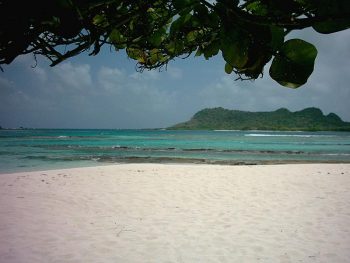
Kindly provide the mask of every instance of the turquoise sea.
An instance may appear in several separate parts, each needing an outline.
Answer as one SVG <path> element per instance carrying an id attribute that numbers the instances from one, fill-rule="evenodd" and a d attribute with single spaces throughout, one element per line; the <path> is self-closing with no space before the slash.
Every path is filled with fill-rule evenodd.
<path id="1" fill-rule="evenodd" d="M 0 173 L 12 172 L 100 165 L 110 163 L 142 162 L 187 163 L 250 164 L 311 162 L 350 162 L 350 132 L 287 132 L 265 131 L 186 131 L 152 130 L 76 130 L 51 129 L 30 129 L 26 130 L 0 130 Z"/>

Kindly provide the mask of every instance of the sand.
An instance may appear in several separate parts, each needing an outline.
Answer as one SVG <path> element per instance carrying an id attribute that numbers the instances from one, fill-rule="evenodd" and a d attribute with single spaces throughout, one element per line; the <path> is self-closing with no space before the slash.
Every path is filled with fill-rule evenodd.
<path id="1" fill-rule="evenodd" d="M 350 164 L 308 164 L 251 166 L 189 165 L 143 164 L 117 165 L 38 172 L 0 174 L 0 262 L 30 263 L 47 262 L 229 262 L 350 262 Z"/>

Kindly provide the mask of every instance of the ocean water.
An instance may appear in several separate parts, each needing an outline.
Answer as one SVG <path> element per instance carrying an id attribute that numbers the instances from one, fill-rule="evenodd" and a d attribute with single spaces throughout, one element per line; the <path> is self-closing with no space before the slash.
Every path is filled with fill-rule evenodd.
<path id="1" fill-rule="evenodd" d="M 184 162 L 195 163 L 244 164 L 284 163 L 307 162 L 350 162 L 350 132 L 287 132 L 265 131 L 180 131 L 158 130 L 89 130 L 32 129 L 28 130 L 0 130 L 0 172 L 12 172 L 64 168 L 101 165 L 110 163 L 143 162 L 151 162 L 180 163 Z"/>

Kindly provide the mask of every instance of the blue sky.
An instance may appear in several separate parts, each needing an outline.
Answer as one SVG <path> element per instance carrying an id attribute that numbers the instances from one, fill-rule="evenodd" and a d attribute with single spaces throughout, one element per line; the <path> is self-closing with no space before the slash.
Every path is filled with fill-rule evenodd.
<path id="1" fill-rule="evenodd" d="M 31 55 L 18 57 L 12 64 L 4 67 L 5 72 L 0 74 L 0 123 L 1 127 L 66 128 L 153 128 L 166 127 L 189 119 L 196 111 L 208 107 L 224 107 L 230 109 L 257 111 L 270 111 L 283 107 L 294 111 L 309 107 L 318 107 L 326 114 L 333 112 L 339 115 L 343 120 L 350 121 L 350 86 L 350 64 L 348 60 L 350 52 L 350 30 L 328 35 L 320 35 L 308 29 L 289 36 L 301 38 L 314 44 L 319 51 L 314 72 L 306 85 L 295 90 L 282 87 L 269 78 L 266 66 L 264 78 L 253 81 L 235 81 L 236 76 L 224 73 L 224 62 L 220 55 L 207 61 L 202 58 L 177 59 L 169 64 L 167 70 L 136 72 L 134 61 L 127 58 L 123 52 L 117 54 L 106 48 L 97 56 L 93 57 L 84 54 L 66 61 L 52 68 L 44 58 L 38 58 L 38 66 L 31 68 L 36 63 Z"/>

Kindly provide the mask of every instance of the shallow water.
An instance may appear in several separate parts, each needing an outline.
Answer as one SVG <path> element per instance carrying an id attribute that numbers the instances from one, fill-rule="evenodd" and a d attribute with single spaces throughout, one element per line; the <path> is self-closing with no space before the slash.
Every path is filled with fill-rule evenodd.
<path id="1" fill-rule="evenodd" d="M 0 172 L 11 172 L 99 165 L 106 163 L 139 162 L 180 162 L 203 163 L 248 164 L 301 162 L 350 162 L 350 132 L 287 132 L 265 131 L 179 131 L 157 130 L 70 130 L 48 129 L 34 130 L 0 130 Z"/>

